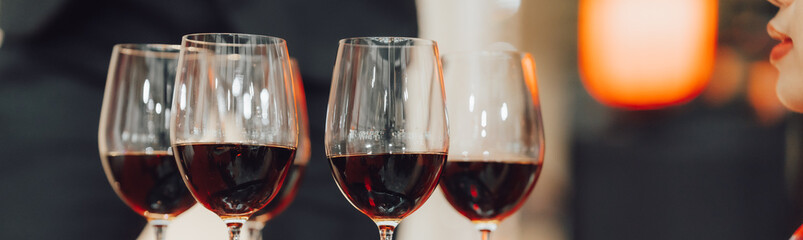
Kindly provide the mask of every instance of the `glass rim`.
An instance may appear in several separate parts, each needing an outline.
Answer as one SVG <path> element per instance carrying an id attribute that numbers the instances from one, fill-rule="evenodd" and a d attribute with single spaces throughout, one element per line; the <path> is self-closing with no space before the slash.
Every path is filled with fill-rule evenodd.
<path id="1" fill-rule="evenodd" d="M 412 47 L 428 45 L 431 46 L 437 46 L 437 42 L 433 40 L 411 37 L 385 36 L 375 36 L 371 37 L 355 37 L 345 38 L 338 41 L 341 46 L 350 46 L 373 47 L 383 48 L 406 47 Z M 367 41 L 377 41 L 385 43 L 391 43 L 396 42 L 409 41 L 417 44 L 412 46 L 402 45 L 384 45 L 368 44 Z"/>
<path id="2" fill-rule="evenodd" d="M 435 151 L 421 150 L 417 150 L 413 151 L 403 151 L 395 152 L 391 151 L 379 152 L 373 152 L 355 151 L 347 153 L 338 154 L 334 153 L 330 154 L 325 154 L 327 158 L 346 157 L 360 156 L 369 155 L 378 155 L 401 154 L 431 154 L 444 155 L 448 156 L 448 150 L 444 151 L 434 150 Z"/>
<path id="3" fill-rule="evenodd" d="M 146 43 L 123 43 L 119 44 L 114 44 L 114 51 L 118 54 L 122 55 L 126 55 L 146 57 L 151 57 L 149 56 L 164 58 L 178 58 L 178 54 L 180 53 L 181 45 L 166 44 Z"/>
<path id="4" fill-rule="evenodd" d="M 234 47 L 257 46 L 266 46 L 271 45 L 286 44 L 286 40 L 282 38 L 271 36 L 254 34 L 240 33 L 193 33 L 191 34 L 187 34 L 182 36 L 182 42 L 181 46 L 184 46 L 187 42 L 191 43 L 195 45 L 214 46 L 227 46 Z M 254 43 L 236 43 L 214 42 L 203 40 L 196 39 L 203 36 L 220 36 L 241 37 L 245 37 L 252 38 L 260 40 L 268 40 L 264 42 Z"/>
<path id="5" fill-rule="evenodd" d="M 532 54 L 528 52 L 524 51 L 504 50 L 481 50 L 477 51 L 461 51 L 448 53 L 444 53 L 440 56 L 442 60 L 448 58 L 460 56 L 469 56 L 473 57 L 484 56 L 513 56 L 519 58 L 532 58 Z"/>

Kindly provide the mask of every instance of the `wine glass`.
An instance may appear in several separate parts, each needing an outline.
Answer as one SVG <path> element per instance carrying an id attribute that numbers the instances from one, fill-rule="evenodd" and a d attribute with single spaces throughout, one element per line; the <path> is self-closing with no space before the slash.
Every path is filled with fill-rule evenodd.
<path id="1" fill-rule="evenodd" d="M 436 42 L 430 40 L 396 37 L 368 37 L 341 39 L 335 65 L 326 121 L 325 146 L 333 176 L 340 190 L 352 205 L 375 222 L 379 228 L 381 239 L 390 240 L 398 223 L 421 206 L 429 197 L 435 188 L 446 160 L 449 139 L 441 70 Z"/>
<path id="2" fill-rule="evenodd" d="M 460 120 L 451 122 L 449 158 L 440 182 L 440 186 L 448 202 L 460 213 L 472 221 L 481 232 L 483 240 L 488 240 L 492 231 L 496 229 L 497 224 L 519 209 L 532 190 L 539 176 L 543 160 L 544 146 L 543 130 L 538 97 L 534 61 L 530 53 L 489 51 L 447 54 L 442 58 L 446 88 L 446 94 L 449 99 L 448 112 L 451 118 Z"/>
<path id="3" fill-rule="evenodd" d="M 298 133 L 291 75 L 285 40 L 273 37 L 245 34 L 203 33 L 183 36 L 171 118 L 172 127 L 170 137 L 173 150 L 185 183 L 196 200 L 221 218 L 228 227 L 231 239 L 239 239 L 240 229 L 249 217 L 264 206 L 275 196 L 291 168 L 297 143 Z"/>
<path id="4" fill-rule="evenodd" d="M 295 97 L 295 102 L 297 111 L 296 115 L 299 128 L 299 137 L 294 162 L 286 178 L 279 191 L 273 200 L 263 208 L 252 216 L 247 223 L 249 227 L 249 235 L 252 240 L 257 240 L 262 239 L 262 230 L 267 222 L 284 211 L 291 203 L 295 197 L 302 177 L 310 157 L 310 146 L 308 117 L 303 83 L 298 66 L 297 61 L 291 58 L 291 65 Z"/>
<path id="5" fill-rule="evenodd" d="M 170 146 L 169 133 L 170 126 L 168 121 L 171 108 L 173 88 L 179 51 L 179 45 L 141 44 L 119 44 L 114 46 L 105 91 L 98 134 L 99 152 L 104 169 L 108 179 L 117 195 L 133 210 L 148 219 L 149 224 L 155 228 L 156 239 L 162 240 L 169 221 L 196 203 L 182 181 L 174 158 L 168 150 Z"/>

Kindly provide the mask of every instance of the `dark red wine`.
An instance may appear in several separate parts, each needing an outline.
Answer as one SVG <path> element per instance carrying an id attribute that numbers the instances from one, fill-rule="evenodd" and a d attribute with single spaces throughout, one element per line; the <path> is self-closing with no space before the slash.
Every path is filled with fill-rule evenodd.
<path id="1" fill-rule="evenodd" d="M 180 144 L 173 147 L 180 165 L 182 173 L 188 186 L 198 202 L 220 216 L 234 217 L 249 216 L 264 206 L 275 196 L 282 184 L 292 164 L 295 149 L 286 147 L 262 145 L 211 143 L 200 143 L 196 144 Z"/>
<path id="2" fill-rule="evenodd" d="M 540 174 L 541 165 L 534 162 L 499 162 L 477 161 L 458 161 L 450 160 L 446 165 L 440 184 L 446 198 L 455 209 L 470 220 L 478 222 L 489 221 L 500 221 L 515 212 L 522 204 L 532 190 Z"/>
<path id="3" fill-rule="evenodd" d="M 333 175 L 341 191 L 356 208 L 373 219 L 378 220 L 397 220 L 405 217 L 421 206 L 430 196 L 437 184 L 446 159 L 446 154 L 428 153 L 422 154 L 392 154 L 358 155 L 341 156 L 329 158 Z"/>
<path id="4" fill-rule="evenodd" d="M 273 199 L 263 208 L 253 215 L 252 219 L 255 221 L 266 222 L 282 212 L 288 207 L 295 197 L 297 192 L 301 177 L 303 176 L 305 165 L 293 164 L 284 181 L 279 191 Z"/>
<path id="5" fill-rule="evenodd" d="M 113 188 L 124 201 L 128 205 L 136 212 L 150 219 L 162 219 L 175 217 L 191 207 L 195 202 L 189 191 L 182 180 L 173 155 L 169 155 L 163 151 L 150 153 L 113 153 L 105 156 L 106 165 Z"/>

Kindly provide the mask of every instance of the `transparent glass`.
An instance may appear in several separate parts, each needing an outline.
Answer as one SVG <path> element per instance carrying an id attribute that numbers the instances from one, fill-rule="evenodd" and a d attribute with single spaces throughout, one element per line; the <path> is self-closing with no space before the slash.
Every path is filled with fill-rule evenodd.
<path id="1" fill-rule="evenodd" d="M 335 181 L 343 194 L 353 206 L 371 218 L 379 227 L 381 239 L 386 240 L 392 239 L 393 232 L 400 221 L 421 206 L 429 197 L 435 188 L 444 165 L 449 143 L 449 139 L 441 70 L 437 46 L 434 41 L 413 38 L 391 37 L 370 37 L 366 38 L 353 38 L 341 40 L 334 70 L 326 122 L 325 147 Z"/>
<path id="2" fill-rule="evenodd" d="M 177 165 L 169 149 L 170 145 L 169 134 L 170 125 L 168 121 L 171 110 L 173 87 L 179 50 L 179 45 L 137 44 L 119 44 L 114 46 L 109 68 L 98 133 L 99 152 L 106 175 L 117 195 L 133 210 L 148 219 L 149 225 L 155 226 L 156 238 L 161 240 L 169 221 L 195 204 L 194 200 L 181 179 Z"/>
<path id="3" fill-rule="evenodd" d="M 282 213 L 292 202 L 295 197 L 302 178 L 310 158 L 311 151 L 307 107 L 303 83 L 296 59 L 291 59 L 292 76 L 293 80 L 295 95 L 295 101 L 297 112 L 297 119 L 299 127 L 299 138 L 293 165 L 276 197 L 267 205 L 251 217 L 246 224 L 248 228 L 250 239 L 255 240 L 262 239 L 262 230 L 267 222 Z"/>
<path id="4" fill-rule="evenodd" d="M 241 227 L 251 215 L 266 205 L 276 195 L 292 165 L 298 138 L 298 130 L 289 60 L 285 40 L 273 37 L 244 34 L 211 33 L 183 35 L 175 88 L 170 139 L 183 179 L 197 201 L 223 219 L 230 231 L 230 239 L 238 239 Z"/>
<path id="5" fill-rule="evenodd" d="M 533 189 L 542 169 L 544 149 L 544 137 L 537 89 L 535 63 L 530 54 L 518 52 L 467 52 L 444 55 L 442 59 L 443 65 L 449 116 L 456 120 L 451 122 L 449 158 L 440 182 L 440 186 L 448 202 L 459 212 L 473 222 L 487 240 L 498 223 L 519 209 Z"/>

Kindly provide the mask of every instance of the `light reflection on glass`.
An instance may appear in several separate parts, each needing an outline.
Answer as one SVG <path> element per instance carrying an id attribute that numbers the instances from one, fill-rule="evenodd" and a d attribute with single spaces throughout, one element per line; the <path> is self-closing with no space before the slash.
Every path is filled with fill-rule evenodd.
<path id="1" fill-rule="evenodd" d="M 484 109 L 481 113 L 481 125 L 482 127 L 486 127 L 487 125 L 487 114 L 485 110 Z"/>
<path id="2" fill-rule="evenodd" d="M 388 100 L 388 91 L 384 91 L 383 102 L 383 111 L 386 111 L 387 110 Z"/>
<path id="3" fill-rule="evenodd" d="M 268 111 L 269 103 L 268 105 L 269 94 L 267 90 L 263 88 L 260 92 L 260 101 L 262 110 L 261 115 L 262 113 L 263 124 L 267 124 L 268 120 Z"/>
<path id="4" fill-rule="evenodd" d="M 508 111 L 507 104 L 505 103 L 503 103 L 501 108 L 500 110 L 500 114 L 503 122 L 504 121 L 507 119 L 508 115 Z"/>
<path id="5" fill-rule="evenodd" d="M 148 99 L 150 98 L 150 84 L 149 79 L 145 79 L 143 86 L 143 103 L 148 103 Z"/>
<path id="6" fill-rule="evenodd" d="M 251 117 L 251 107 L 252 109 L 251 102 L 251 94 L 247 93 L 246 93 L 244 94 L 243 95 L 243 105 L 244 103 L 243 110 L 245 112 L 243 112 L 245 119 L 250 119 Z"/>
<path id="7" fill-rule="evenodd" d="M 240 95 L 242 92 L 242 87 L 243 75 L 239 74 L 237 74 L 234 78 L 233 82 L 232 83 L 232 92 L 234 96 L 240 96 Z"/>
<path id="8" fill-rule="evenodd" d="M 373 68 L 371 80 L 371 88 L 373 88 L 375 84 L 376 78 L 376 67 L 374 66 Z"/>
<path id="9" fill-rule="evenodd" d="M 182 84 L 180 88 L 179 106 L 181 110 L 185 110 L 186 106 L 186 85 L 184 84 Z"/>
<path id="10" fill-rule="evenodd" d="M 474 108 L 475 98 L 473 94 L 471 96 L 470 94 L 469 101 L 469 112 L 473 112 Z"/>

